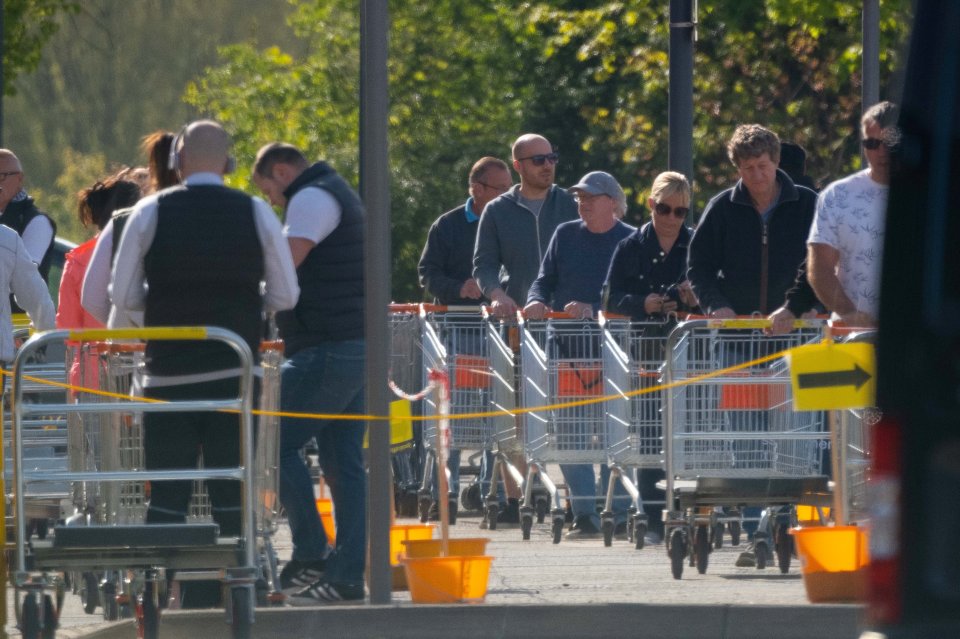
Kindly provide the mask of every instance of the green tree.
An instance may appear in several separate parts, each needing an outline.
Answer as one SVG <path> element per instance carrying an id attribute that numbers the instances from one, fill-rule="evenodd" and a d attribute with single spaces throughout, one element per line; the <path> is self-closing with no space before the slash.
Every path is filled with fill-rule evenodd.
<path id="1" fill-rule="evenodd" d="M 21 73 L 34 71 L 40 61 L 44 45 L 58 31 L 60 15 L 74 13 L 80 9 L 80 3 L 75 0 L 5 0 L 3 8 L 4 14 L 4 33 L 3 68 L 4 72 L 3 95 L 11 95 L 15 94 L 15 82 Z"/>
<path id="2" fill-rule="evenodd" d="M 416 264 L 431 220 L 466 198 L 466 175 L 473 162 L 486 154 L 507 158 L 520 121 L 522 94 L 510 71 L 517 66 L 504 23 L 513 15 L 495 3 L 440 0 L 426 4 L 391 2 L 390 62 L 390 117 L 389 121 L 394 274 L 393 293 L 396 300 L 421 299 L 422 293 L 416 283 Z M 236 183 L 246 184 L 251 159 L 259 146 L 277 138 L 298 145 L 312 158 L 325 158 L 356 185 L 358 161 L 359 49 L 359 17 L 355 1 L 339 0 L 323 3 L 298 3 L 288 22 L 311 54 L 299 58 L 275 47 L 259 50 L 247 43 L 221 49 L 223 65 L 209 70 L 186 90 L 186 100 L 199 110 L 213 114 L 233 132 L 242 169 Z"/>

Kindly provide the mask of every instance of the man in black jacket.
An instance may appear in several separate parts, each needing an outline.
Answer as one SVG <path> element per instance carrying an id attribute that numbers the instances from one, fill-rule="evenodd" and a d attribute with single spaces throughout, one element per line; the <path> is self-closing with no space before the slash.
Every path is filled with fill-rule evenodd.
<path id="1" fill-rule="evenodd" d="M 712 317 L 725 318 L 757 312 L 767 314 L 782 303 L 786 292 L 793 284 L 797 271 L 806 254 L 806 240 L 815 210 L 816 194 L 808 188 L 795 185 L 787 174 L 777 168 L 781 145 L 776 134 L 758 125 L 739 125 L 728 145 L 728 154 L 741 178 L 736 184 L 710 200 L 691 241 L 688 262 L 688 275 L 701 308 Z"/>
<path id="2" fill-rule="evenodd" d="M 737 169 L 741 180 L 710 200 L 690 243 L 688 262 L 688 276 L 703 311 L 711 317 L 723 319 L 758 312 L 765 315 L 784 303 L 787 290 L 792 287 L 806 252 L 806 240 L 815 211 L 816 194 L 808 188 L 795 185 L 788 175 L 777 167 L 780 157 L 780 142 L 776 134 L 757 124 L 738 126 L 728 144 L 728 156 Z M 733 335 L 719 343 L 719 366 L 723 368 L 761 357 L 780 350 L 783 345 L 773 340 L 744 339 L 744 335 Z M 736 440 L 733 445 L 734 465 L 739 469 L 763 468 L 765 443 L 759 438 Z M 769 427 L 763 411 L 731 411 L 727 416 L 729 430 L 761 433 Z M 758 527 L 754 518 L 760 515 L 760 508 L 750 507 L 745 512 L 744 528 L 752 542 Z M 738 566 L 754 566 L 755 558 L 752 546 L 738 558 Z"/>
<path id="3" fill-rule="evenodd" d="M 46 282 L 48 278 L 56 230 L 56 225 L 50 217 L 38 209 L 33 200 L 23 188 L 24 175 L 20 161 L 12 151 L 0 148 L 0 223 L 13 229 L 21 236 L 28 254 L 38 266 L 41 277 Z M 13 313 L 23 312 L 12 302 Z"/>

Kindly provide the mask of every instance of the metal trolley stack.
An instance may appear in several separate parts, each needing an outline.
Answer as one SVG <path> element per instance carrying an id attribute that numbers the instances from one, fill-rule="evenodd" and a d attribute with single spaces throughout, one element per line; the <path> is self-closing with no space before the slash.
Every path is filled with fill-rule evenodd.
<path id="1" fill-rule="evenodd" d="M 787 506 L 802 502 L 806 495 L 827 493 L 827 480 L 820 443 L 830 437 L 822 412 L 795 412 L 792 406 L 788 369 L 779 352 L 821 339 L 822 321 L 799 321 L 791 333 L 773 338 L 764 334 L 767 320 L 735 319 L 731 320 L 696 320 L 680 324 L 668 337 L 665 376 L 666 391 L 665 452 L 667 516 L 664 524 L 673 577 L 680 579 L 686 559 L 702 573 L 706 571 L 711 548 L 719 542 L 718 507 L 740 508 L 748 505 Z M 788 570 L 793 546 L 786 529 L 792 524 L 788 510 L 762 519 L 754 540 L 758 568 L 765 568 L 768 546 L 772 536 L 781 572 Z"/>
<path id="2" fill-rule="evenodd" d="M 423 381 L 422 332 L 420 313 L 420 304 L 391 304 L 388 309 L 388 326 L 390 343 L 388 381 L 402 392 L 411 393 L 419 389 Z M 422 425 L 418 422 L 413 425 L 414 437 L 411 443 L 394 447 L 391 459 L 394 477 L 395 501 L 399 515 L 412 517 L 418 514 L 418 493 L 422 480 L 421 455 Z"/>
<path id="3" fill-rule="evenodd" d="M 832 442 L 836 443 L 831 450 L 835 469 L 841 472 L 834 472 L 834 507 L 840 510 L 831 514 L 834 522 L 843 525 L 855 524 L 863 525 L 868 523 L 867 478 L 870 460 L 870 445 L 873 427 L 880 421 L 881 413 L 877 407 L 868 407 L 833 411 L 829 414 Z M 829 329 L 830 337 L 836 341 L 874 343 L 876 334 L 874 329 L 869 329 L 831 325 Z"/>
<path id="4" fill-rule="evenodd" d="M 424 387 L 429 368 L 446 367 L 450 382 L 451 447 L 463 450 L 496 452 L 496 465 L 522 479 L 503 454 L 516 440 L 515 417 L 510 413 L 515 407 L 513 353 L 499 337 L 498 326 L 489 319 L 481 307 L 452 307 L 424 305 L 421 311 L 423 334 Z M 426 420 L 423 427 L 422 440 L 426 455 L 420 497 L 420 516 L 424 521 L 432 501 L 432 489 L 436 467 L 436 439 L 438 435 L 438 420 Z M 497 469 L 495 469 L 490 493 L 485 506 L 488 525 L 496 528 L 498 502 L 496 498 Z M 424 414 L 432 417 L 440 414 L 434 396 L 424 398 Z M 455 506 L 457 495 L 452 491 L 448 499 Z M 460 418 L 456 416 L 474 413 L 478 416 Z"/>
<path id="5" fill-rule="evenodd" d="M 66 395 L 62 385 L 68 379 L 62 351 L 53 346 L 24 360 L 23 396 L 25 402 L 44 407 L 23 422 L 22 445 L 25 466 L 37 471 L 62 471 L 68 469 L 68 426 L 66 413 L 54 409 L 54 405 L 63 402 Z M 25 513 L 27 534 L 45 538 L 50 526 L 62 516 L 61 507 L 70 501 L 70 485 L 65 482 L 30 486 L 27 493 L 29 503 Z M 12 513 L 13 502 L 12 423 L 10 396 L 10 383 L 4 375 L 3 382 L 3 478 L 7 494 L 3 496 L 6 504 L 5 521 L 8 539 L 12 538 L 14 523 Z M 29 321 L 14 316 L 16 328 L 14 334 L 15 344 L 20 345 L 29 338 L 30 329 L 22 324 Z"/>
<path id="6" fill-rule="evenodd" d="M 553 506 L 550 511 L 553 543 L 560 543 L 564 521 L 564 514 L 557 488 L 546 472 L 546 463 L 606 463 L 608 443 L 603 395 L 604 379 L 601 354 L 602 334 L 600 326 L 593 320 L 575 320 L 563 313 L 551 313 L 545 321 L 521 320 L 520 332 L 523 413 L 523 437 L 528 466 L 525 487 L 525 502 L 530 499 L 534 479 L 538 477 L 548 492 Z M 524 539 L 529 539 L 531 519 L 522 517 L 521 524 Z M 573 404 L 561 408 L 558 404 Z"/>
<path id="7" fill-rule="evenodd" d="M 637 549 L 643 549 L 648 524 L 647 517 L 641 510 L 643 504 L 638 491 L 627 474 L 628 468 L 642 471 L 661 470 L 664 464 L 663 437 L 662 392 L 653 389 L 660 384 L 664 365 L 666 336 L 672 325 L 668 323 L 631 321 L 623 318 L 601 315 L 603 330 L 603 358 L 604 394 L 610 398 L 606 404 L 608 435 L 608 453 L 611 475 L 601 520 L 605 544 L 610 546 L 613 528 L 612 521 L 613 481 L 619 479 L 633 499 L 634 513 L 628 525 L 628 537 L 634 542 Z"/>
<path id="8" fill-rule="evenodd" d="M 15 612 L 25 636 L 52 636 L 63 592 L 62 570 L 84 576 L 87 601 L 91 605 L 94 592 L 102 593 L 105 613 L 118 616 L 120 604 L 134 606 L 142 637 L 158 637 L 160 608 L 167 598 L 165 570 L 176 569 L 178 579 L 221 579 L 224 583 L 227 618 L 234 637 L 250 637 L 256 599 L 255 584 L 276 582 L 276 559 L 269 544 L 277 519 L 278 418 L 261 419 L 256 450 L 252 417 L 253 357 L 245 343 L 232 332 L 216 328 L 134 329 L 130 330 L 54 331 L 35 336 L 20 349 L 14 366 L 13 393 L 13 433 L 14 493 L 28 498 L 16 501 L 16 520 L 23 522 L 29 496 L 24 487 L 45 482 L 70 482 L 74 486 L 75 514 L 53 530 L 52 539 L 30 541 L 23 526 L 16 526 Z M 132 404 L 117 397 L 101 397 L 96 401 L 78 401 L 51 407 L 84 418 L 73 423 L 80 432 L 71 438 L 71 471 L 40 472 L 26 468 L 23 457 L 24 423 L 41 409 L 23 402 L 25 363 L 38 349 L 67 339 L 83 343 L 119 339 L 123 345 L 98 346 L 95 359 L 103 389 L 125 396 L 135 379 L 141 351 L 130 342 L 142 339 L 215 340 L 229 345 L 239 356 L 242 370 L 237 396 L 232 399 Z M 143 470 L 141 415 L 149 411 L 176 412 L 202 410 L 240 412 L 240 464 L 238 468 L 154 471 Z M 242 529 L 240 538 L 220 538 L 216 524 L 191 522 L 183 525 L 143 525 L 145 483 L 170 479 L 198 481 L 224 478 L 241 482 Z M 282 353 L 275 342 L 264 347 L 263 408 L 275 408 L 279 399 L 279 367 Z M 57 603 L 46 591 L 54 589 Z"/>

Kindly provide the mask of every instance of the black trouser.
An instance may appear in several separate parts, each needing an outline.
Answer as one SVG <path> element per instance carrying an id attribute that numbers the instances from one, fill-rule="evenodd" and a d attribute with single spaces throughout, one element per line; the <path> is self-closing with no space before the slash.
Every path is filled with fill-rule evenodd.
<path id="1" fill-rule="evenodd" d="M 144 444 L 145 466 L 147 470 L 179 470 L 196 469 L 201 451 L 205 468 L 235 468 L 239 466 L 240 419 L 238 414 L 205 411 L 201 412 L 144 413 Z M 151 481 L 151 496 L 146 519 L 147 523 L 184 523 L 187 515 L 193 482 L 189 480 Z M 213 508 L 213 517 L 223 536 L 236 536 L 241 534 L 240 484 L 235 480 L 214 480 L 205 482 Z M 186 385 L 145 388 L 145 397 L 172 401 L 226 399 L 238 397 L 239 378 L 233 378 Z"/>

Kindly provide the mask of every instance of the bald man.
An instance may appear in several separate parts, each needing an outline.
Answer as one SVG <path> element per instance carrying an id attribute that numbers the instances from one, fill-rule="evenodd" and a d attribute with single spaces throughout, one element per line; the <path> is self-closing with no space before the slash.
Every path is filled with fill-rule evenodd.
<path id="1" fill-rule="evenodd" d="M 0 149 L 0 224 L 10 227 L 21 236 L 29 258 L 38 265 L 43 282 L 47 282 L 56 231 L 56 225 L 50 217 L 38 209 L 23 187 L 24 173 L 19 158 L 9 149 Z M 11 306 L 14 313 L 23 312 L 11 297 Z"/>
<path id="2" fill-rule="evenodd" d="M 240 334 L 256 356 L 263 333 L 262 312 L 288 310 L 295 305 L 299 292 L 293 261 L 278 218 L 264 201 L 223 185 L 223 175 L 232 169 L 229 136 L 216 121 L 202 120 L 187 125 L 176 140 L 170 162 L 184 176 L 183 184 L 140 199 L 130 216 L 118 250 L 112 276 L 112 298 L 119 312 L 144 311 L 144 326 L 220 326 Z M 237 396 L 239 370 L 236 356 L 226 344 L 149 341 L 146 348 L 145 396 L 165 400 L 216 399 Z M 205 412 L 201 413 L 152 413 L 145 415 L 145 464 L 148 469 L 196 469 L 201 446 L 205 468 L 239 466 L 239 425 L 237 415 Z M 153 481 L 147 523 L 184 523 L 191 491 L 190 481 Z M 237 536 L 241 531 L 240 491 L 237 481 L 207 481 L 214 517 L 223 536 Z M 181 602 L 186 607 L 217 605 L 217 601 Z"/>

